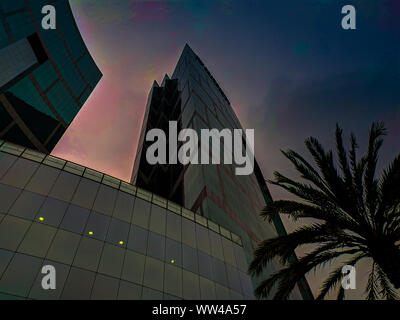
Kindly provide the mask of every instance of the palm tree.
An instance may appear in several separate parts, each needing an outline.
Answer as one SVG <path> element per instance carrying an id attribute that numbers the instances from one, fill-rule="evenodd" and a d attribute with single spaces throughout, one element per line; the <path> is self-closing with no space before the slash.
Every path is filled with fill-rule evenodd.
<path id="1" fill-rule="evenodd" d="M 254 254 L 254 258 L 249 268 L 249 274 L 256 276 L 260 275 L 266 265 L 275 257 L 280 257 L 283 268 L 259 284 L 255 291 L 255 295 L 260 298 L 266 297 L 271 293 L 272 288 L 276 287 L 274 299 L 287 299 L 297 282 L 309 272 L 327 263 L 331 263 L 338 258 L 347 260 L 335 268 L 323 282 L 317 299 L 324 299 L 330 291 L 336 288 L 338 292 L 337 299 L 344 299 L 345 291 L 340 284 L 343 278 L 342 269 L 344 265 L 356 265 L 360 260 L 368 258 L 371 262 L 371 269 L 366 287 L 367 299 L 398 299 L 395 290 L 400 286 L 400 154 L 396 157 L 378 180 L 375 176 L 379 150 L 383 142 L 383 137 L 386 133 L 383 123 L 373 123 L 370 129 L 367 153 L 358 160 L 356 151 L 358 147 L 355 137 L 351 133 L 348 153 L 343 146 L 342 130 L 337 124 L 336 135 L 337 161 L 340 167 L 340 174 L 336 168 L 332 151 L 326 152 L 317 139 L 311 137 L 306 140 L 305 144 L 319 170 L 316 169 L 299 154 L 291 150 L 282 152 L 290 161 L 306 182 L 295 181 L 277 172 L 274 173 L 275 180 L 269 182 L 282 188 L 298 197 L 301 201 L 280 200 L 271 202 L 263 209 L 261 216 L 270 221 L 281 213 L 293 219 L 308 218 L 316 219 L 314 223 L 303 225 L 287 235 L 266 240 L 260 243 Z M 290 259 L 294 250 L 298 247 L 312 243 L 314 249 L 295 261 Z"/>

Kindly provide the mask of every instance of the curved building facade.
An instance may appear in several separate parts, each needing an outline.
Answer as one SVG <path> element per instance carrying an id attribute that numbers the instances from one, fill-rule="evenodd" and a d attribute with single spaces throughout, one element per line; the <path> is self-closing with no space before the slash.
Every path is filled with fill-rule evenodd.
<path id="1" fill-rule="evenodd" d="M 95 63 L 83 41 L 74 19 L 68 0 L 1 0 L 0 5 L 0 138 L 9 141 L 46 153 L 50 153 L 98 83 L 102 75 Z M 42 8 L 46 5 L 52 5 L 56 11 L 56 29 L 50 29 L 46 30 L 42 28 L 42 19 L 47 15 L 42 13 Z"/>
<path id="2" fill-rule="evenodd" d="M 101 173 L 58 158 L 9 143 L 0 142 L 0 299 L 189 299 L 253 299 L 253 287 L 247 272 L 248 267 L 241 239 L 235 234 L 222 227 L 213 221 L 149 192 Z M 56 290 L 45 290 L 42 286 L 42 268 L 46 265 L 52 265 L 56 271 Z"/>

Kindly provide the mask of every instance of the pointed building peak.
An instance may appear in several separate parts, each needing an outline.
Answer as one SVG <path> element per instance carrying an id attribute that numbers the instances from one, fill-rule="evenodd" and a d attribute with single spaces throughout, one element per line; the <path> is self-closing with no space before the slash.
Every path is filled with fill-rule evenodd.
<path id="1" fill-rule="evenodd" d="M 162 82 L 161 86 L 164 87 L 165 86 L 165 82 L 168 80 L 170 80 L 170 76 L 169 78 L 168 74 L 165 74 L 165 75 Z"/>
<path id="2" fill-rule="evenodd" d="M 152 86 L 154 88 L 155 87 L 159 87 L 159 85 L 157 81 L 155 79 Z"/>

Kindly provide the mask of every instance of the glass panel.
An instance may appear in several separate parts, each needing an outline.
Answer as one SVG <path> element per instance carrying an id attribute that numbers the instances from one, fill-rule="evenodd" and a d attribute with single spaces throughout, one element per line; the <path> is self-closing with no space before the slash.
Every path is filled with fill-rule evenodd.
<path id="1" fill-rule="evenodd" d="M 212 260 L 213 271 L 214 281 L 221 284 L 225 286 L 227 286 L 227 278 L 225 264 L 219 260 L 213 257 Z"/>
<path id="2" fill-rule="evenodd" d="M 88 222 L 85 228 L 84 234 L 99 240 L 105 240 L 107 233 L 108 227 L 110 223 L 111 218 L 109 217 L 92 211 L 89 217 Z"/>
<path id="3" fill-rule="evenodd" d="M 61 299 L 70 300 L 88 300 L 90 297 L 91 291 L 95 278 L 95 273 L 88 271 L 72 267 L 64 288 Z"/>
<path id="4" fill-rule="evenodd" d="M 47 224 L 53 226 L 58 227 L 67 209 L 68 203 L 58 200 L 51 198 L 46 198 L 44 203 L 35 217 L 35 221 L 41 221 L 41 223 Z"/>
<path id="5" fill-rule="evenodd" d="M 7 213 L 12 205 L 18 197 L 21 192 L 21 189 L 20 189 L 13 187 L 0 184 L 0 212 Z"/>
<path id="6" fill-rule="evenodd" d="M 228 264 L 226 264 L 227 273 L 228 283 L 228 287 L 234 290 L 239 293 L 241 293 L 241 286 L 240 281 L 239 274 L 237 269 Z"/>
<path id="7" fill-rule="evenodd" d="M 148 231 L 134 225 L 131 225 L 131 229 L 129 235 L 128 243 L 127 247 L 130 249 L 146 255 L 147 250 L 148 236 Z"/>
<path id="8" fill-rule="evenodd" d="M 173 295 L 177 297 L 181 297 L 183 296 L 182 291 L 182 269 L 175 266 L 166 264 L 165 267 L 164 288 L 164 292 Z"/>
<path id="9" fill-rule="evenodd" d="M 23 297 L 27 296 L 32 285 L 40 268 L 41 264 L 41 259 L 26 255 L 22 254 L 16 254 L 13 258 L 3 275 L 0 282 L 0 292 L 11 294 Z"/>
<path id="10" fill-rule="evenodd" d="M 165 251 L 165 237 L 162 236 L 154 233 L 153 232 L 149 232 L 147 255 L 158 259 L 164 261 Z"/>
<path id="11" fill-rule="evenodd" d="M 174 213 L 168 212 L 167 211 L 166 231 L 166 236 L 177 241 L 181 242 L 182 217 Z"/>
<path id="12" fill-rule="evenodd" d="M 215 285 L 211 280 L 201 277 L 200 278 L 200 291 L 201 299 L 204 300 L 215 300 L 216 298 Z"/>
<path id="13" fill-rule="evenodd" d="M 224 254 L 225 261 L 230 264 L 234 266 L 236 266 L 236 263 L 233 250 L 233 246 L 232 242 L 224 238 L 222 238 L 222 242 Z"/>
<path id="14" fill-rule="evenodd" d="M 144 282 L 144 286 L 155 289 L 161 291 L 163 290 L 164 268 L 164 263 L 158 260 L 154 259 L 150 257 L 146 257 L 145 268 Z"/>
<path id="15" fill-rule="evenodd" d="M 100 184 L 90 180 L 83 178 L 80 182 L 78 187 L 71 202 L 74 204 L 81 206 L 88 209 L 92 209 L 94 201 L 96 197 Z"/>
<path id="16" fill-rule="evenodd" d="M 67 264 L 71 264 L 73 260 L 76 251 L 81 237 L 73 233 L 61 230 L 58 231 L 55 237 L 47 255 L 47 258 L 55 261 Z"/>
<path id="17" fill-rule="evenodd" d="M 79 233 L 79 234 L 83 232 L 90 212 L 88 209 L 82 208 L 74 205 L 70 205 L 63 219 L 60 227 L 64 229 L 72 232 Z"/>
<path id="18" fill-rule="evenodd" d="M 120 220 L 112 218 L 111 221 L 107 236 L 107 241 L 115 245 L 125 246 L 127 243 L 130 226 L 129 224 Z"/>
<path id="19" fill-rule="evenodd" d="M 187 300 L 198 300 L 200 299 L 199 280 L 199 276 L 195 274 L 185 270 L 183 270 L 183 298 Z"/>
<path id="20" fill-rule="evenodd" d="M 254 291 L 251 279 L 250 278 L 247 274 L 243 272 L 239 272 L 239 276 L 243 293 L 247 299 L 254 299 L 253 291 L 254 293 Z"/>
<path id="21" fill-rule="evenodd" d="M 116 300 L 118 291 L 119 284 L 119 280 L 113 278 L 98 274 L 95 281 L 92 291 L 91 299 L 94 300 Z"/>
<path id="22" fill-rule="evenodd" d="M 131 283 L 123 281 L 121 281 L 120 284 L 118 295 L 118 299 L 121 300 L 137 300 L 141 299 L 142 289 L 142 287 L 138 285 Z"/>
<path id="23" fill-rule="evenodd" d="M 196 248 L 196 236 L 195 223 L 191 221 L 186 219 L 182 219 L 182 242 L 192 247 Z"/>
<path id="24" fill-rule="evenodd" d="M 27 190 L 38 193 L 43 195 L 47 195 L 50 191 L 56 180 L 60 172 L 58 169 L 53 168 L 43 165 L 42 164 L 35 173 L 30 181 L 26 187 L 26 191 Z"/>
<path id="25" fill-rule="evenodd" d="M 197 247 L 198 249 L 208 254 L 211 254 L 210 242 L 209 235 L 209 230 L 204 227 L 200 225 L 196 224 L 196 229 Z"/>
<path id="26" fill-rule="evenodd" d="M 10 216 L 6 216 L 2 221 L 0 225 L 0 248 L 6 249 L 10 250 L 15 251 L 22 240 L 31 223 L 25 220 Z"/>
<path id="27" fill-rule="evenodd" d="M 105 243 L 99 267 L 98 272 L 115 277 L 120 278 L 124 256 L 124 249 L 110 244 Z"/>
<path id="28" fill-rule="evenodd" d="M 165 235 L 166 223 L 166 209 L 164 209 L 156 205 L 152 205 L 151 209 L 150 224 L 150 231 L 161 234 L 161 235 Z"/>
<path id="29" fill-rule="evenodd" d="M 69 202 L 70 201 L 75 190 L 78 184 L 80 179 L 78 176 L 65 172 L 61 172 L 51 192 L 50 191 L 50 196 L 61 200 Z"/>
<path id="30" fill-rule="evenodd" d="M 96 211 L 110 216 L 112 215 L 118 191 L 110 187 L 103 185 L 101 185 L 98 192 L 93 208 Z"/>
<path id="31" fill-rule="evenodd" d="M 23 241 L 20 246 L 18 250 L 20 252 L 39 257 L 44 257 L 49 249 L 51 242 L 56 232 L 56 229 L 51 227 L 36 223 L 33 224 L 25 236 Z"/>
<path id="32" fill-rule="evenodd" d="M 11 168 L 7 172 L 2 179 L 1 182 L 2 183 L 14 186 L 20 188 L 24 188 L 32 176 L 39 166 L 39 164 L 35 162 L 25 159 L 19 158 Z"/>
<path id="33" fill-rule="evenodd" d="M 161 300 L 163 296 L 163 293 L 159 291 L 144 287 L 143 286 L 142 299 L 145 300 Z"/>
<path id="34" fill-rule="evenodd" d="M 145 256 L 138 253 L 127 250 L 126 253 L 123 270 L 121 278 L 138 284 L 142 284 L 143 280 L 145 261 Z"/>
<path id="35" fill-rule="evenodd" d="M 73 265 L 79 267 L 93 271 L 97 271 L 104 243 L 95 239 L 84 237 L 80 243 L 78 250 L 74 259 Z"/>
<path id="36" fill-rule="evenodd" d="M 212 257 L 200 251 L 198 252 L 199 266 L 199 274 L 205 278 L 213 280 L 212 263 Z"/>
<path id="37" fill-rule="evenodd" d="M 172 264 L 176 266 L 182 267 L 182 247 L 181 243 L 171 239 L 167 238 L 166 239 L 166 249 L 165 262 L 168 264 Z"/>
<path id="38" fill-rule="evenodd" d="M 45 197 L 28 191 L 23 191 L 10 210 L 10 214 L 27 219 L 32 220 L 34 219 L 41 206 L 44 201 Z"/>
<path id="39" fill-rule="evenodd" d="M 136 199 L 135 202 L 133 214 L 133 223 L 145 229 L 148 229 L 149 225 L 149 221 L 150 213 L 151 203 L 148 202 L 140 199 Z"/>
<path id="40" fill-rule="evenodd" d="M 4 174 L 5 174 L 18 158 L 12 155 L 7 154 L 2 152 L 0 152 L 0 180 Z"/>
<path id="41" fill-rule="evenodd" d="M 223 261 L 224 259 L 223 249 L 222 244 L 222 237 L 218 234 L 212 231 L 209 232 L 210 242 L 212 243 L 211 250 L 211 255 Z"/>
<path id="42" fill-rule="evenodd" d="M 248 266 L 243 248 L 235 244 L 233 244 L 234 253 L 236 264 L 239 270 L 243 272 L 247 273 L 248 267 Z"/>
<path id="43" fill-rule="evenodd" d="M 0 249 L 0 279 L 6 269 L 14 254 L 14 252 L 9 251 Z"/>
<path id="44" fill-rule="evenodd" d="M 130 195 L 125 193 L 119 192 L 117 198 L 113 214 L 113 217 L 119 219 L 128 223 L 130 223 L 132 218 L 134 202 L 135 198 L 134 197 Z"/>
<path id="45" fill-rule="evenodd" d="M 182 244 L 183 262 L 183 268 L 184 268 L 195 273 L 198 273 L 198 261 L 197 250 L 184 244 Z"/>
<path id="46" fill-rule="evenodd" d="M 221 285 L 217 283 L 215 283 L 215 286 L 217 298 L 219 300 L 231 300 L 229 289 L 224 286 Z"/>

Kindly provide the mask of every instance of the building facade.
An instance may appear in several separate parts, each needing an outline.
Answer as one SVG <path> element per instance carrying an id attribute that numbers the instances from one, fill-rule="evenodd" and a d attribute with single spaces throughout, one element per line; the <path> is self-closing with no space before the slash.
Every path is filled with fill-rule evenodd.
<path id="1" fill-rule="evenodd" d="M 192 299 L 253 299 L 253 290 L 251 280 L 247 274 L 247 263 L 241 239 L 235 234 L 214 222 L 161 197 L 127 183 L 101 173 L 64 160 L 0 140 L 0 299 Z M 41 285 L 44 275 L 40 272 L 45 264 L 56 268 L 56 290 L 44 290 Z"/>
<path id="2" fill-rule="evenodd" d="M 82 39 L 67 0 L 1 0 L 0 5 L 0 138 L 9 141 L 46 153 L 50 153 L 91 93 L 103 75 L 96 65 Z M 46 30 L 42 28 L 42 20 L 45 15 L 42 11 L 43 6 L 51 4 L 56 10 L 56 29 L 50 29 Z"/>
<path id="3" fill-rule="evenodd" d="M 255 160 L 254 170 L 253 174 L 240 176 L 235 174 L 236 164 L 189 164 L 183 167 L 171 166 L 164 166 L 164 175 L 175 179 L 164 184 L 172 186 L 164 196 L 181 200 L 183 206 L 189 208 L 203 217 L 212 219 L 221 225 L 239 235 L 243 242 L 247 264 L 252 260 L 254 251 L 260 241 L 284 234 L 285 230 L 279 217 L 275 219 L 274 224 L 270 224 L 261 219 L 260 212 L 267 202 L 272 200 L 259 166 Z M 149 129 L 157 127 L 156 123 L 164 123 L 159 128 L 166 132 L 167 121 L 178 121 L 178 128 L 190 128 L 195 130 L 200 138 L 202 129 L 216 129 L 220 131 L 224 129 L 243 129 L 228 99 L 210 72 L 201 60 L 187 44 L 170 79 L 166 76 L 161 87 L 154 85 L 149 97 L 131 182 L 135 183 L 140 182 L 142 187 L 152 191 L 159 180 L 153 180 L 149 166 L 144 156 L 147 146 L 144 138 Z M 313 299 L 308 283 L 303 279 L 291 297 L 297 299 Z M 158 96 L 153 93 L 164 89 L 165 101 L 174 101 L 168 109 L 158 103 Z M 261 279 L 275 272 L 280 266 L 276 264 L 270 264 Z M 165 90 L 173 81 L 175 90 Z M 203 150 L 206 142 L 201 140 L 199 149 Z M 253 278 L 254 287 L 259 283 L 260 279 Z M 175 170 L 173 175 L 168 172 L 171 167 Z M 233 146 L 227 146 L 228 150 L 233 150 Z M 156 171 L 155 165 L 152 172 Z"/>

